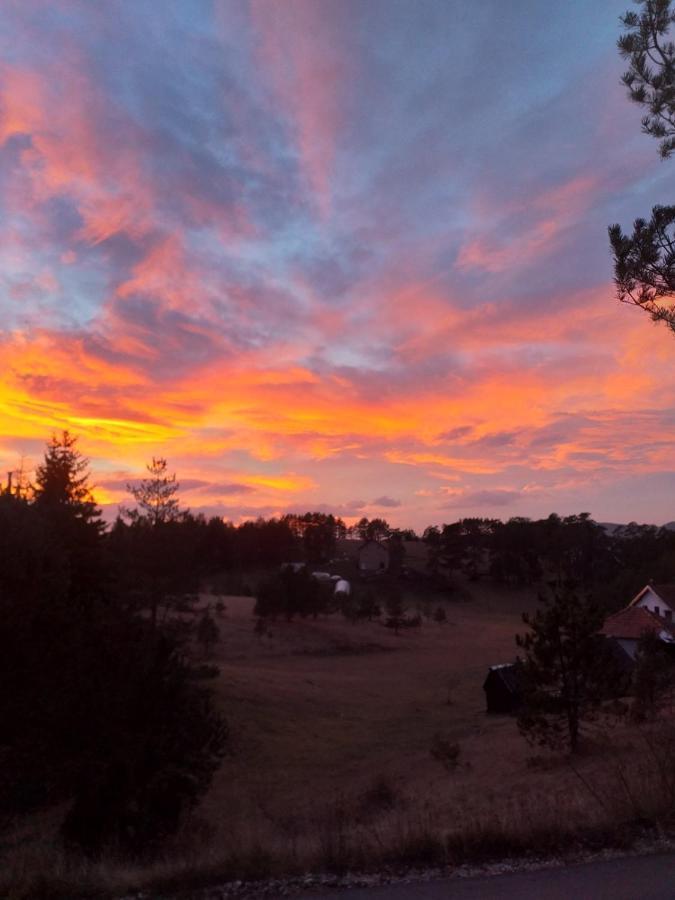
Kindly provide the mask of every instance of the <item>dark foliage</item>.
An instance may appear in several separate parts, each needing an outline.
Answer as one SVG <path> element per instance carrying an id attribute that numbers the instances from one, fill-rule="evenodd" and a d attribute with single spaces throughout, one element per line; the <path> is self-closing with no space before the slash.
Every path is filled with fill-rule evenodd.
<path id="1" fill-rule="evenodd" d="M 461 749 L 459 743 L 452 741 L 437 731 L 433 736 L 430 751 L 431 756 L 444 767 L 447 771 L 452 772 L 456 770 L 459 764 Z"/>
<path id="2" fill-rule="evenodd" d="M 640 13 L 629 11 L 621 18 L 625 31 L 618 41 L 618 47 L 622 58 L 629 62 L 629 67 L 622 78 L 632 101 L 646 108 L 648 112 L 642 120 L 643 132 L 660 140 L 660 155 L 667 159 L 675 150 L 675 46 L 669 38 L 669 32 L 675 20 L 675 13 L 670 0 L 635 0 L 641 8 Z"/>
<path id="3" fill-rule="evenodd" d="M 622 302 L 631 303 L 647 311 L 655 322 L 664 322 L 675 331 L 675 308 L 671 305 L 663 305 L 662 300 L 675 296 L 675 206 L 654 206 L 650 220 L 639 218 L 634 221 L 632 236 L 624 232 L 619 224 L 610 225 L 609 235 L 614 261 L 614 275 L 618 299 Z"/>
<path id="4" fill-rule="evenodd" d="M 141 517 L 153 526 L 177 520 L 182 516 L 177 495 L 179 488 L 175 473 L 169 474 L 167 459 L 154 457 L 147 466 L 148 477 L 142 479 L 138 485 L 128 485 L 128 489 L 137 504 L 136 508 L 126 511 L 125 515 L 133 521 Z"/>
<path id="5" fill-rule="evenodd" d="M 201 616 L 197 627 L 196 638 L 199 644 L 201 645 L 205 655 L 209 654 L 214 646 L 218 641 L 220 637 L 220 630 L 215 620 L 211 615 L 210 610 L 206 610 Z"/>
<path id="6" fill-rule="evenodd" d="M 640 11 L 628 11 L 622 18 L 624 33 L 618 40 L 619 53 L 630 64 L 622 79 L 628 90 L 631 100 L 646 108 L 647 113 L 642 120 L 642 131 L 660 140 L 660 155 L 666 160 L 675 150 L 675 44 L 670 38 L 671 27 L 675 21 L 675 13 L 670 0 L 637 0 Z M 613 255 L 615 283 L 619 300 L 633 304 L 646 311 L 655 322 L 663 322 L 675 332 L 675 307 L 660 302 L 675 295 L 675 206 L 654 206 L 650 220 L 639 218 L 634 221 L 632 236 L 624 233 L 618 223 L 609 227 L 609 237 Z"/>
<path id="7" fill-rule="evenodd" d="M 605 616 L 601 607 L 572 583 L 566 582 L 556 587 L 551 596 L 540 597 L 541 606 L 533 616 L 523 614 L 523 620 L 530 630 L 516 638 L 525 655 L 518 665 L 518 676 L 523 692 L 523 708 L 518 721 L 521 732 L 532 742 L 555 749 L 568 748 L 572 753 L 578 750 L 583 720 L 593 717 L 601 703 L 621 690 L 624 678 L 604 637 L 599 634 Z"/>
<path id="8" fill-rule="evenodd" d="M 388 584 L 384 592 L 385 600 L 385 626 L 393 630 L 395 634 L 398 634 L 401 628 L 405 627 L 406 621 L 406 610 L 400 590 L 396 584 Z"/>
<path id="9" fill-rule="evenodd" d="M 668 647 L 652 632 L 646 632 L 639 642 L 635 668 L 633 675 L 633 698 L 632 713 L 635 720 L 654 719 L 664 707 L 672 704 L 675 688 L 675 660 L 672 647 Z"/>
<path id="10" fill-rule="evenodd" d="M 302 515 L 287 515 L 281 520 L 289 530 L 301 543 L 306 560 L 311 563 L 319 563 L 326 562 L 333 556 L 337 539 L 345 538 L 347 531 L 346 525 L 341 518 L 328 514 L 316 512 L 309 512 Z"/>
<path id="11" fill-rule="evenodd" d="M 92 496 L 87 460 L 78 450 L 76 437 L 65 431 L 49 440 L 43 461 L 37 468 L 32 494 L 32 503 L 39 514 L 43 527 L 49 534 L 49 542 L 57 550 L 58 562 L 63 577 L 61 588 L 72 605 L 80 609 L 100 600 L 106 593 L 108 579 L 103 568 L 103 549 L 101 539 L 104 527 Z"/>
<path id="12" fill-rule="evenodd" d="M 370 520 L 366 517 L 362 517 L 351 530 L 363 541 L 370 540 L 375 540 L 382 541 L 390 537 L 393 532 L 387 521 L 381 518 L 374 518 Z"/>
<path id="13" fill-rule="evenodd" d="M 0 816 L 63 804 L 69 808 L 62 830 L 68 841 L 92 854 L 111 843 L 139 853 L 176 829 L 182 814 L 196 803 L 208 784 L 224 750 L 227 734 L 225 723 L 214 709 L 209 691 L 195 683 L 193 671 L 175 638 L 134 613 L 114 577 L 113 551 L 121 551 L 120 535 L 105 537 L 89 491 L 87 466 L 68 434 L 50 441 L 43 466 L 39 467 L 34 501 L 4 493 L 0 500 Z"/>
<path id="14" fill-rule="evenodd" d="M 499 582 L 513 586 L 530 585 L 553 579 L 559 581 L 572 576 L 586 586 L 608 583 L 616 570 L 615 540 L 586 513 L 561 518 L 554 513 L 541 521 L 517 517 L 504 522 L 492 519 L 470 518 L 426 530 L 424 538 L 430 549 L 432 574 L 438 581 L 444 574 L 447 579 L 455 572 L 460 572 L 472 579 L 490 577 Z"/>
<path id="15" fill-rule="evenodd" d="M 303 618 L 311 615 L 316 616 L 326 608 L 328 599 L 331 595 L 305 568 L 295 572 L 292 568 L 284 568 L 283 570 L 265 580 L 259 587 L 254 612 L 257 617 L 275 619 L 282 616 L 290 621 L 296 616 Z M 332 583 L 328 587 L 332 592 Z"/>

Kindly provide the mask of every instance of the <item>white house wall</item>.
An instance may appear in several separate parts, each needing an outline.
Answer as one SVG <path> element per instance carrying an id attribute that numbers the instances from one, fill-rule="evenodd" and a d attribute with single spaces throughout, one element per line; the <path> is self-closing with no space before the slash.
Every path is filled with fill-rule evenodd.
<path id="1" fill-rule="evenodd" d="M 652 612 L 671 621 L 673 612 L 672 608 L 650 588 L 648 587 L 643 595 L 634 606 L 645 608 Z M 666 612 L 670 612 L 670 616 L 665 615 Z"/>

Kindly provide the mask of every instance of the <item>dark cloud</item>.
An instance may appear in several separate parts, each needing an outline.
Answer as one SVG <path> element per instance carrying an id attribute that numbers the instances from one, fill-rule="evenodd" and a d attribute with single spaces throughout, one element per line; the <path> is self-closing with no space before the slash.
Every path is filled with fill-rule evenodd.
<path id="1" fill-rule="evenodd" d="M 455 508 L 470 509 L 474 507 L 481 509 L 493 507 L 506 507 L 518 502 L 523 496 L 520 491 L 504 489 L 485 489 L 483 490 L 471 490 L 459 493 L 443 504 L 441 508 Z"/>
<path id="2" fill-rule="evenodd" d="M 370 505 L 375 506 L 390 508 L 396 508 L 402 505 L 400 500 L 394 499 L 387 496 L 381 496 L 373 500 L 372 500 Z"/>
<path id="3" fill-rule="evenodd" d="M 445 441 L 453 441 L 458 440 L 470 434 L 473 430 L 473 426 L 459 426 L 452 429 L 442 432 L 438 434 L 438 439 Z"/>

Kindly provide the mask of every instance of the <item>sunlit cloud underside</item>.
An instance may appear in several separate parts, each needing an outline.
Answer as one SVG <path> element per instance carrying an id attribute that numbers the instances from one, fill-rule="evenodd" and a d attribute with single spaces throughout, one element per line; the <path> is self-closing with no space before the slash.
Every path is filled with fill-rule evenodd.
<path id="1" fill-rule="evenodd" d="M 625 1 L 556 5 L 374 0 L 223 2 L 49 2 L 9 0 L 0 25 L 0 417 L 0 462 L 6 470 L 37 462 L 50 432 L 70 428 L 93 463 L 97 500 L 113 512 L 152 455 L 164 455 L 179 476 L 186 505 L 233 519 L 321 508 L 347 517 L 383 515 L 392 523 L 418 527 L 471 515 L 539 515 L 588 510 L 601 520 L 662 522 L 675 518 L 673 337 L 614 300 L 606 225 L 646 214 L 653 203 L 668 202 L 675 172 L 640 131 L 640 112 L 624 98 L 615 43 Z"/>

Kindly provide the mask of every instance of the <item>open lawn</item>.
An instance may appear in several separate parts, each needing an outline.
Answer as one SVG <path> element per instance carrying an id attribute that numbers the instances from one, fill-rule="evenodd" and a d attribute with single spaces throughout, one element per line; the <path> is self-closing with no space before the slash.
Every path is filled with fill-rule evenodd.
<path id="1" fill-rule="evenodd" d="M 402 630 L 398 636 L 377 621 L 351 624 L 340 615 L 271 623 L 268 635 L 255 633 L 252 597 L 224 596 L 226 609 L 217 619 L 222 634 L 209 659 L 221 670 L 212 683 L 231 727 L 231 748 L 198 811 L 157 864 L 122 865 L 113 860 L 85 864 L 73 872 L 54 846 L 48 816 L 41 819 L 40 834 L 24 826 L 15 843 L 4 847 L 9 882 L 32 884 L 35 868 L 62 869 L 66 896 L 74 884 L 119 891 L 150 884 L 192 883 L 321 869 L 447 862 L 558 848 L 593 833 L 596 841 L 615 840 L 622 824 L 660 814 L 665 788 L 641 736 L 618 728 L 608 737 L 600 737 L 574 765 L 526 745 L 512 717 L 487 715 L 482 687 L 489 665 L 514 659 L 516 633 L 524 629 L 520 614 L 537 606 L 535 592 L 510 590 L 480 583 L 462 585 L 452 596 L 408 595 L 407 603 L 430 614 L 441 601 L 448 617 L 443 625 L 425 617 L 420 628 Z M 447 767 L 430 753 L 439 736 L 457 758 Z M 216 598 L 202 594 L 201 607 Z"/>
<path id="2" fill-rule="evenodd" d="M 272 624 L 269 636 L 254 635 L 251 598 L 229 598 L 221 624 L 222 638 L 213 656 L 222 671 L 216 686 L 233 730 L 233 750 L 213 784 L 201 811 L 214 825 L 213 846 L 236 846 L 243 841 L 306 861 L 343 853 L 348 860 L 368 851 L 394 856 L 407 842 L 454 835 L 461 845 L 494 831 L 526 845 L 533 833 L 557 835 L 563 819 L 572 830 L 605 826 L 608 817 L 634 814 L 627 796 L 615 797 L 601 747 L 576 764 L 579 775 L 567 764 L 529 746 L 519 734 L 513 717 L 486 714 L 483 684 L 489 665 L 514 660 L 516 633 L 524 630 L 521 613 L 536 608 L 536 592 L 504 589 L 480 582 L 466 584 L 443 602 L 448 617 L 444 625 L 425 618 L 422 627 L 395 634 L 378 622 L 351 624 L 338 615 Z M 457 765 L 446 767 L 431 754 L 437 735 L 458 749 Z M 431 614 L 439 598 L 420 595 L 407 600 Z M 618 752 L 631 741 L 617 732 L 609 739 Z M 584 784 L 585 778 L 601 793 L 596 797 Z"/>
<path id="3" fill-rule="evenodd" d="M 520 768 L 529 752 L 517 734 L 513 719 L 486 715 L 482 686 L 488 665 L 512 660 L 515 653 L 514 633 L 521 628 L 520 611 L 533 605 L 532 596 L 522 592 L 495 591 L 481 585 L 471 595 L 466 589 L 458 600 L 444 602 L 448 619 L 443 625 L 426 619 L 421 628 L 403 630 L 398 636 L 378 622 L 351 624 L 338 615 L 271 624 L 271 635 L 261 638 L 254 634 L 251 598 L 226 598 L 227 611 L 220 623 L 222 638 L 213 657 L 222 670 L 217 686 L 233 730 L 234 753 L 224 764 L 204 807 L 211 817 L 231 819 L 239 809 L 255 820 L 257 802 L 274 818 L 313 816 L 319 806 L 367 791 L 377 779 L 387 779 L 398 797 L 452 808 L 461 795 L 463 808 L 470 808 L 478 783 L 483 791 L 512 790 L 515 767 Z M 450 776 L 429 753 L 436 732 L 461 746 L 458 770 Z"/>

